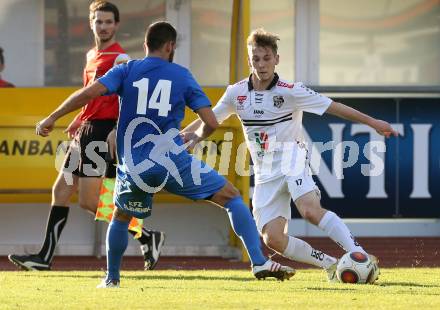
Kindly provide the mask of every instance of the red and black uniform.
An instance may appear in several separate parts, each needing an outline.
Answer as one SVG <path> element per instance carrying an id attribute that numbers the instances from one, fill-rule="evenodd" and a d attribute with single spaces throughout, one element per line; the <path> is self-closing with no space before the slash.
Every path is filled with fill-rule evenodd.
<path id="1" fill-rule="evenodd" d="M 111 95 L 109 96 L 100 96 L 90 101 L 87 105 L 83 107 L 78 117 L 82 122 L 69 148 L 64 167 L 64 171 L 71 172 L 80 177 L 101 177 L 105 171 L 105 166 L 106 146 L 106 140 L 108 135 L 116 124 L 119 112 L 118 95 Z M 127 60 L 128 56 L 118 43 L 115 43 L 103 50 L 91 49 L 87 54 L 87 62 L 84 70 L 83 77 L 84 87 L 90 85 L 97 79 L 102 76 L 116 64 L 118 64 L 121 58 Z M 78 155 L 79 157 L 79 166 L 78 163 Z"/>

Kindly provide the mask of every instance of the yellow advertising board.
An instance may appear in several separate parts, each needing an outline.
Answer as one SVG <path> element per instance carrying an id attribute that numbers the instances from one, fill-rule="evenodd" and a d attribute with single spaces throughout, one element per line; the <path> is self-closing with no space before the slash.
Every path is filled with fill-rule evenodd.
<path id="1" fill-rule="evenodd" d="M 0 184 L 0 194 L 15 194 L 15 199 L 20 200 L 20 194 L 45 194 L 50 193 L 51 186 L 55 179 L 57 172 L 55 165 L 57 147 L 67 138 L 60 128 L 56 128 L 50 138 L 44 138 L 36 136 L 34 127 L 26 127 L 22 126 L 12 127 L 4 127 L 0 126 L 0 169 L 1 173 Z"/>
<path id="2" fill-rule="evenodd" d="M 73 113 L 61 119 L 50 136 L 46 138 L 40 137 L 35 134 L 35 124 L 50 113 L 55 108 L 75 89 L 71 88 L 18 88 L 14 89 L 0 90 L 0 101 L 2 105 L 0 120 L 0 203 L 41 202 L 46 202 L 50 201 L 51 188 L 57 174 L 63 158 L 62 151 L 57 157 L 57 148 L 61 143 L 68 143 L 66 134 L 62 133 L 73 117 Z M 203 146 L 195 150 L 196 155 L 206 161 L 240 188 L 240 178 L 235 171 L 235 162 L 238 145 L 242 140 L 241 128 L 237 120 L 230 120 L 217 130 Z M 156 197 L 155 201 L 164 202 L 183 202 L 187 200 L 161 192 Z M 205 89 L 213 104 L 219 99 L 224 90 L 223 88 Z M 197 116 L 192 112 L 188 110 L 182 126 L 189 124 Z"/>

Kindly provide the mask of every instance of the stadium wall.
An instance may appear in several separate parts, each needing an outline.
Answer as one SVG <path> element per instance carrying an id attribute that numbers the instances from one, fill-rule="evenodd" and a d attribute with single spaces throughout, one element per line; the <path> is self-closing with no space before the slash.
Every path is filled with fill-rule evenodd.
<path id="1" fill-rule="evenodd" d="M 21 1 L 13 0 L 2 0 L 0 4 L 0 46 L 4 49 L 6 66 L 4 72 L 1 73 L 2 77 L 16 85 L 37 87 L 44 86 L 44 17 L 44 0 Z"/>

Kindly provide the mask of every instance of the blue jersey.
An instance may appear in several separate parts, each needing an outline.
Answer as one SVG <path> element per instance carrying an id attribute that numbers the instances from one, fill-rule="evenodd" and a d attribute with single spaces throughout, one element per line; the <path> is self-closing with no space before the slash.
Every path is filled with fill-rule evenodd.
<path id="1" fill-rule="evenodd" d="M 98 80 L 108 89 L 109 94 L 116 93 L 120 96 L 120 107 L 117 134 L 118 171 L 114 200 L 116 207 L 131 215 L 140 218 L 148 217 L 151 212 L 153 194 L 163 188 L 169 192 L 193 199 L 207 199 L 223 188 L 226 180 L 203 162 L 188 154 L 179 135 L 180 125 L 184 115 L 186 105 L 194 111 L 211 105 L 209 100 L 188 70 L 176 64 L 170 63 L 159 58 L 148 57 L 142 60 L 131 61 L 113 68 L 103 77 Z"/>
<path id="2" fill-rule="evenodd" d="M 118 160 L 121 166 L 126 163 L 125 152 L 128 146 L 123 137 L 128 134 L 131 141 L 131 146 L 141 143 L 142 145 L 132 148 L 131 152 L 135 166 L 148 156 L 154 145 L 152 138 L 145 140 L 145 136 L 163 134 L 172 129 L 178 130 L 183 119 L 186 105 L 194 111 L 203 107 L 207 107 L 211 105 L 209 100 L 193 77 L 189 70 L 181 66 L 156 57 L 147 57 L 141 60 L 133 60 L 115 67 L 98 80 L 108 89 L 108 94 L 117 93 L 120 97 L 120 108 L 117 135 L 117 144 Z M 178 145 L 183 144 L 179 136 L 173 135 L 174 142 Z M 139 121 L 132 123 L 138 117 Z"/>

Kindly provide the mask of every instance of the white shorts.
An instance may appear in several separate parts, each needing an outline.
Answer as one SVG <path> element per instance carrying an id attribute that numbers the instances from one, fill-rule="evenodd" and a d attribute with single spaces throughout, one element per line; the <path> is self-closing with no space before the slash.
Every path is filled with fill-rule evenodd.
<path id="1" fill-rule="evenodd" d="M 290 203 L 291 199 L 295 200 L 307 193 L 314 191 L 320 196 L 320 192 L 313 179 L 312 175 L 309 174 L 309 169 L 306 169 L 300 176 L 283 176 L 271 181 L 255 185 L 254 192 L 252 199 L 253 210 L 253 214 L 258 230 L 261 234 L 265 225 L 269 222 L 278 217 L 284 218 L 287 220 L 291 220 L 291 212 Z"/>

